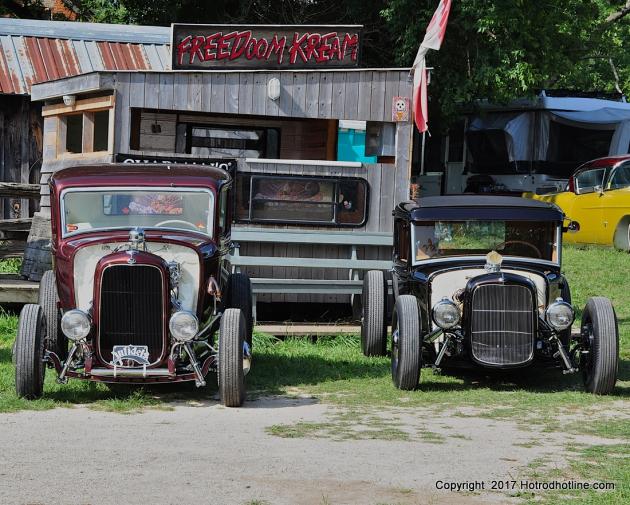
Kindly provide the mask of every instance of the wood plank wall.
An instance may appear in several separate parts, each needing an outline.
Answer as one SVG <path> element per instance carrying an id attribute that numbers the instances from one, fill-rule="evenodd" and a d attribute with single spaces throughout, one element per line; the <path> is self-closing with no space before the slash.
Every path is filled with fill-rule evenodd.
<path id="1" fill-rule="evenodd" d="M 42 140 L 42 131 L 43 121 L 41 115 L 41 104 L 32 104 L 27 96 L 8 96 L 0 95 L 0 180 L 4 182 L 27 182 L 38 183 L 41 164 Z M 4 219 L 24 217 L 28 217 L 38 209 L 38 202 L 27 199 L 0 198 L 0 218 Z"/>
<path id="2" fill-rule="evenodd" d="M 157 142 L 150 142 L 140 151 L 130 150 L 130 138 L 132 129 L 131 109 L 152 109 L 161 114 L 172 112 L 264 116 L 266 120 L 282 121 L 282 118 L 339 119 L 390 122 L 392 101 L 395 96 L 411 97 L 411 86 L 407 70 L 371 70 L 324 72 L 311 71 L 241 72 L 178 72 L 174 73 L 130 72 L 101 72 L 98 77 L 116 94 L 114 141 L 114 152 L 161 155 L 165 152 L 156 151 Z M 268 173 L 356 176 L 366 178 L 370 186 L 369 219 L 364 227 L 354 229 L 353 233 L 364 231 L 392 231 L 392 209 L 397 202 L 408 198 L 412 128 L 411 123 L 398 123 L 396 129 L 396 164 L 370 164 L 355 168 L 333 166 L 289 165 L 274 163 L 251 166 L 243 161 L 239 162 L 239 171 L 253 170 Z M 246 244 L 242 253 L 276 256 L 348 258 L 350 249 L 346 246 Z M 44 214 L 50 211 L 46 184 L 49 174 L 60 168 L 82 162 L 82 160 L 55 160 L 56 118 L 46 118 L 44 125 L 44 164 L 42 170 L 42 206 Z M 347 270 L 269 268 L 250 269 L 253 276 L 288 278 L 348 279 Z M 324 295 L 301 297 L 294 295 L 263 295 L 259 301 L 273 301 L 348 302 L 347 297 Z M 359 259 L 390 259 L 392 250 L 387 247 L 363 247 L 358 250 Z M 274 77 L 281 81 L 281 97 L 275 102 L 267 98 L 267 82 Z M 46 96 L 47 86 L 59 86 L 59 82 L 40 85 L 42 96 Z M 113 159 L 107 155 L 89 162 L 107 162 Z M 150 135 L 150 126 L 141 124 L 142 133 Z"/>

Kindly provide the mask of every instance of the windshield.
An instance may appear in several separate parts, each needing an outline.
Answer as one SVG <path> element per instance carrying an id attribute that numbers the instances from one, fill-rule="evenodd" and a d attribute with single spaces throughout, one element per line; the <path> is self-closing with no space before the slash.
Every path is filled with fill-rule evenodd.
<path id="1" fill-rule="evenodd" d="M 160 188 L 152 189 L 116 188 L 99 190 L 70 189 L 63 193 L 61 203 L 63 236 L 95 230 L 138 227 L 151 228 L 177 229 L 200 232 L 212 236 L 213 224 L 213 195 L 210 190 L 198 189 L 168 189 Z"/>
<path id="2" fill-rule="evenodd" d="M 557 224 L 549 222 L 510 221 L 440 221 L 415 224 L 413 236 L 414 257 L 416 262 L 453 256 L 469 256 L 484 255 L 494 250 L 505 256 L 514 256 L 553 261 L 557 261 Z"/>

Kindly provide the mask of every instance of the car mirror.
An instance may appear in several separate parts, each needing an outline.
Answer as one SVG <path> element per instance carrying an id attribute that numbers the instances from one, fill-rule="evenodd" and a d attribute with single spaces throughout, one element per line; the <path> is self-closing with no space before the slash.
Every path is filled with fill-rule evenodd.
<path id="1" fill-rule="evenodd" d="M 599 193 L 600 195 L 603 194 L 603 186 L 601 185 L 596 185 L 595 187 L 594 185 L 593 191 Z"/>
<path id="2" fill-rule="evenodd" d="M 563 232 L 575 233 L 579 231 L 580 230 L 580 226 L 579 222 L 571 220 L 566 227 L 563 227 Z"/>

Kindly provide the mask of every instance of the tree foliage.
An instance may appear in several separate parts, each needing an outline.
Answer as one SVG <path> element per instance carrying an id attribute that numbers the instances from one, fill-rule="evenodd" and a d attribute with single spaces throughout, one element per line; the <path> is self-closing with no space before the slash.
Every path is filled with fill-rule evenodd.
<path id="1" fill-rule="evenodd" d="M 428 64 L 434 68 L 430 93 L 432 110 L 451 115 L 458 105 L 481 97 L 500 102 L 534 93 L 540 89 L 563 88 L 587 91 L 630 92 L 630 0 L 567 0 L 543 2 L 539 0 L 454 0 L 445 40 L 440 52 L 429 51 Z M 410 66 L 439 0 L 212 0 L 66 0 L 79 15 L 78 20 L 97 22 L 167 25 L 173 22 L 267 24 L 364 24 L 363 65 L 368 66 Z M 38 0 L 31 0 L 20 4 L 36 6 Z"/>
<path id="2" fill-rule="evenodd" d="M 430 95 L 443 113 L 451 114 L 457 104 L 468 103 L 477 98 L 485 98 L 499 102 L 532 94 L 540 89 L 565 88 L 586 91 L 630 91 L 630 25 L 624 15 L 613 21 L 606 19 L 614 13 L 621 12 L 627 2 L 608 0 L 564 0 L 560 2 L 541 2 L 537 0 L 454 0 L 443 46 L 439 52 L 429 51 L 428 65 L 434 67 Z M 421 0 L 393 0 L 383 12 L 388 27 L 397 42 L 396 63 L 403 65 L 411 65 L 427 23 L 436 7 L 437 1 Z"/>

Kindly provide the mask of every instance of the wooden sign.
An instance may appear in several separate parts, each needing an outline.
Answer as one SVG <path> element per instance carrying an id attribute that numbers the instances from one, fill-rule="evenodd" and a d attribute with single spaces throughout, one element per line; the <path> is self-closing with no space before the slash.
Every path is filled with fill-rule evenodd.
<path id="1" fill-rule="evenodd" d="M 397 122 L 404 122 L 409 121 L 410 101 L 408 97 L 394 96 L 392 103 L 392 121 Z"/>
<path id="2" fill-rule="evenodd" d="M 259 69 L 346 68 L 359 66 L 361 42 L 361 26 L 328 26 L 256 25 L 251 26 L 231 25 L 213 25 L 173 24 L 171 39 L 172 70 L 235 69 Z"/>

